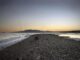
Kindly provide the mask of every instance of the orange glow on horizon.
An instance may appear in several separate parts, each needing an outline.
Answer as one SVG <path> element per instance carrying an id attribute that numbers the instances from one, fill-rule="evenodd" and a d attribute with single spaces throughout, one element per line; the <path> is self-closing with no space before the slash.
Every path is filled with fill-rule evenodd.
<path id="1" fill-rule="evenodd" d="M 29 30 L 27 29 L 37 30 L 50 31 L 68 31 L 75 30 L 79 30 L 80 27 L 78 26 L 27 26 L 29 27 L 24 26 L 22 27 L 12 27 L 4 28 L 0 29 L 0 32 L 9 32 L 20 31 Z"/>

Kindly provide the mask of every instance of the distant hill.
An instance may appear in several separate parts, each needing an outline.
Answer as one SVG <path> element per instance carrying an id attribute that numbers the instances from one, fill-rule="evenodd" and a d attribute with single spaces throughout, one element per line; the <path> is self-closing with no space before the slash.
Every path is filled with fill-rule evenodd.
<path id="1" fill-rule="evenodd" d="M 63 33 L 80 33 L 80 30 L 75 30 L 73 31 L 63 31 Z"/>
<path id="2" fill-rule="evenodd" d="M 18 31 L 18 33 L 23 33 L 27 32 L 31 33 L 29 32 L 34 33 L 38 33 L 42 32 L 43 33 L 47 32 L 48 34 L 48 32 L 51 33 L 54 31 L 48 31 L 36 30 L 25 30 L 23 31 Z"/>
<path id="3" fill-rule="evenodd" d="M 31 32 L 32 33 L 33 32 L 34 33 L 38 32 L 36 33 L 43 32 L 50 32 L 48 33 L 56 32 L 67 33 L 80 33 L 80 30 L 68 31 L 48 31 L 36 30 L 25 30 L 23 31 L 16 31 L 19 33 Z"/>

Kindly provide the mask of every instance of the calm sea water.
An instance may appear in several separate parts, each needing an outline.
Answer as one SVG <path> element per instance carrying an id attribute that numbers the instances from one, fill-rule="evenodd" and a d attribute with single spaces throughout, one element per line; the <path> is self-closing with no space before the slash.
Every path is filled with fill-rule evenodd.
<path id="1" fill-rule="evenodd" d="M 64 36 L 65 38 L 65 36 L 75 39 L 77 38 L 80 39 L 80 33 L 62 33 L 58 35 L 60 36 Z"/>

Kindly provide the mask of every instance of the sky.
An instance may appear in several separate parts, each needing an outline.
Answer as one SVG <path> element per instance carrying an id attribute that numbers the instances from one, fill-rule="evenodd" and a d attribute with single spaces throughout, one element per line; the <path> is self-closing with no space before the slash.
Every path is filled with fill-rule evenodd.
<path id="1" fill-rule="evenodd" d="M 18 31 L 31 29 L 49 31 L 65 31 L 76 30 L 80 30 L 80 1 L 78 0 L 0 0 L 0 32 L 9 32 Z"/>

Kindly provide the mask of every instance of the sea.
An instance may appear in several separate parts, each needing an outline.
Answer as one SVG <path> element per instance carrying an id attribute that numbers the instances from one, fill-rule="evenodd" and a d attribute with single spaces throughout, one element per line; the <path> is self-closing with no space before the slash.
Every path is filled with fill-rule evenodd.
<path id="1" fill-rule="evenodd" d="M 22 41 L 23 40 L 31 36 L 31 35 L 38 34 L 54 34 L 59 36 L 68 37 L 77 41 L 80 41 L 80 33 L 0 33 L 0 50 L 1 50 L 7 47 L 15 44 Z"/>

